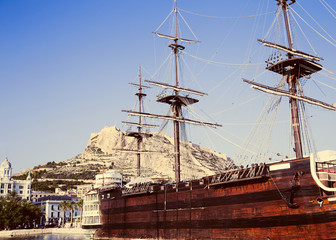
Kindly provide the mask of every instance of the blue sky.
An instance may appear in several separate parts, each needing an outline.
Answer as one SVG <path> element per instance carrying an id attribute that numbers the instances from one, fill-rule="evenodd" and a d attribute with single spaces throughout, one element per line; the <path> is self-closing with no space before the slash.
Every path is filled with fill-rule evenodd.
<path id="1" fill-rule="evenodd" d="M 129 0 L 125 1 L 53 0 L 0 0 L 0 108 L 1 112 L 0 127 L 0 158 L 7 156 L 12 163 L 15 172 L 51 161 L 60 161 L 72 158 L 83 151 L 92 132 L 97 132 L 105 126 L 115 125 L 125 130 L 121 123 L 127 116 L 120 110 L 131 108 L 135 100 L 133 87 L 127 82 L 136 81 L 139 63 L 144 67 L 144 78 L 150 78 L 170 52 L 166 41 L 153 36 L 152 32 L 156 30 L 172 9 L 173 1 L 163 0 L 159 1 L 149 0 L 145 1 Z M 211 59 L 217 62 L 239 64 L 252 62 L 261 63 L 267 59 L 256 57 L 262 49 L 255 39 L 263 38 L 274 18 L 276 5 L 274 0 L 246 1 L 219 1 L 182 0 L 178 2 L 182 14 L 201 43 L 194 46 L 187 44 L 186 52 L 203 59 Z M 186 56 L 184 60 L 192 62 L 184 68 L 191 68 L 198 79 L 192 84 L 187 84 L 190 79 L 185 75 L 186 86 L 209 93 L 194 110 L 209 118 L 202 119 L 208 121 L 215 121 L 224 125 L 219 132 L 224 138 L 211 131 L 205 138 L 205 130 L 191 127 L 194 133 L 189 136 L 193 142 L 209 147 L 233 157 L 237 150 L 237 146 L 225 140 L 229 139 L 238 145 L 247 135 L 260 110 L 267 100 L 267 95 L 252 90 L 241 81 L 242 77 L 251 79 L 257 74 L 257 70 L 240 70 L 229 64 L 217 66 L 197 61 L 193 58 Z M 335 113 L 313 107 L 311 111 L 311 122 L 318 149 L 336 149 L 336 118 Z M 300 5 L 335 39 L 336 19 L 321 3 L 327 2 L 334 10 L 336 6 L 334 1 L 301 1 L 292 7 L 300 14 L 324 36 L 327 36 L 304 11 Z M 322 64 L 329 70 L 336 72 L 335 48 L 299 19 L 301 27 L 308 32 L 308 36 L 315 49 L 325 60 Z M 336 102 L 335 90 L 313 83 L 307 83 L 307 91 L 322 100 L 331 103 Z M 152 92 L 148 92 L 148 107 L 155 112 L 167 113 L 167 109 L 156 104 L 153 98 L 159 92 L 155 87 Z M 317 79 L 336 88 L 336 81 L 319 75 Z M 273 146 L 284 145 L 281 149 L 284 153 L 288 150 L 288 143 L 274 141 Z M 182 27 L 186 33 L 185 37 L 193 37 L 186 26 Z M 303 50 L 313 53 L 307 44 L 302 43 Z M 259 15 L 259 17 L 243 18 L 220 18 L 221 17 L 237 17 Z M 285 114 L 280 116 L 280 121 L 289 120 L 285 109 Z M 186 11 L 219 18 L 209 18 L 193 14 Z M 168 27 L 166 22 L 159 31 L 167 31 Z M 159 81 L 163 74 L 152 80 Z M 249 104 L 242 104 L 254 98 Z"/>

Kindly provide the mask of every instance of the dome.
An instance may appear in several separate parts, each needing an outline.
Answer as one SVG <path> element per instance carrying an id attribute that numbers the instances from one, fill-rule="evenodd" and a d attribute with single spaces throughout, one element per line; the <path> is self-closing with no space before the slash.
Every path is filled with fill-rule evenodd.
<path id="1" fill-rule="evenodd" d="M 4 162 L 2 162 L 1 167 L 2 168 L 11 168 L 11 163 L 9 162 L 7 156 Z"/>

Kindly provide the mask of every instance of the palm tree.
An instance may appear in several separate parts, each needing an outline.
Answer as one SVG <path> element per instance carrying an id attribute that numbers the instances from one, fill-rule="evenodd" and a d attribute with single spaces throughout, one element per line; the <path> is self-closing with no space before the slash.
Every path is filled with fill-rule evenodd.
<path id="1" fill-rule="evenodd" d="M 65 212 L 68 208 L 68 204 L 65 200 L 61 202 L 60 201 L 59 207 L 63 212 L 63 218 L 62 227 L 64 227 L 65 221 Z"/>
<path id="2" fill-rule="evenodd" d="M 80 224 L 82 220 L 83 205 L 83 199 L 81 199 L 75 204 L 78 206 L 80 213 Z"/>
<path id="3" fill-rule="evenodd" d="M 68 209 L 70 209 L 70 217 L 71 225 L 72 227 L 73 219 L 73 212 L 75 207 L 76 209 L 76 203 L 73 201 L 69 202 L 68 203 Z"/>

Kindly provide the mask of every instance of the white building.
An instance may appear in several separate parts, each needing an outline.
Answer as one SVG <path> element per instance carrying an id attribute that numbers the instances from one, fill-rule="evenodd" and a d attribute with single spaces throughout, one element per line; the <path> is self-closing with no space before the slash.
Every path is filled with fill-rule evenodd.
<path id="1" fill-rule="evenodd" d="M 9 193 L 13 192 L 14 190 L 18 195 L 18 196 L 24 199 L 30 200 L 31 196 L 31 187 L 32 181 L 31 176 L 29 171 L 29 173 L 26 179 L 27 180 L 12 180 L 12 169 L 11 165 L 6 156 L 6 159 L 1 163 L 0 168 L 0 198 L 5 196 Z"/>
<path id="2" fill-rule="evenodd" d="M 84 185 L 78 185 L 77 188 L 77 197 L 84 199 L 85 194 L 92 189 L 94 189 L 94 184 L 86 184 Z"/>
<path id="3" fill-rule="evenodd" d="M 95 178 L 96 180 L 94 187 L 95 188 L 99 188 L 107 186 L 110 187 L 112 186 L 117 187 L 122 187 L 122 176 L 118 171 L 114 170 L 110 170 L 106 171 L 102 171 L 104 172 L 100 174 L 97 174 Z"/>
<path id="4" fill-rule="evenodd" d="M 99 193 L 98 189 L 93 189 L 91 190 L 85 194 L 84 198 L 83 207 L 82 228 L 97 228 L 101 226 L 101 215 L 99 205 Z"/>
<path id="5" fill-rule="evenodd" d="M 114 170 L 110 170 L 96 175 L 96 181 L 93 189 L 91 189 L 85 194 L 83 204 L 82 228 L 96 228 L 100 227 L 102 223 L 101 220 L 101 216 L 99 200 L 99 189 L 106 188 L 115 188 L 122 187 L 122 175 L 118 171 Z"/>
<path id="6" fill-rule="evenodd" d="M 39 198 L 42 198 L 43 197 L 55 195 L 55 193 L 51 192 L 35 191 L 32 190 L 31 195 L 31 202 L 37 202 Z"/>
<path id="7" fill-rule="evenodd" d="M 70 218 L 70 211 L 69 209 L 65 210 L 65 216 L 63 215 L 63 211 L 59 206 L 59 204 L 63 201 L 69 202 L 72 201 L 76 202 L 79 199 L 75 198 L 70 197 L 72 196 L 62 195 L 48 195 L 50 196 L 45 196 L 38 199 L 34 204 L 40 207 L 43 206 L 42 211 L 44 213 L 45 219 L 45 224 L 53 224 L 57 225 L 64 221 L 64 217 L 66 219 Z M 78 218 L 80 215 L 80 211 L 78 208 L 73 210 L 73 218 Z"/>

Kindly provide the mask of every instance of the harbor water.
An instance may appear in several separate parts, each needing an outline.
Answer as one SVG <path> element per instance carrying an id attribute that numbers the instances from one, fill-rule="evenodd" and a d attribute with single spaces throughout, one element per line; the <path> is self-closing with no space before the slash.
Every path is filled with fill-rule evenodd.
<path id="1" fill-rule="evenodd" d="M 30 240 L 65 240 L 81 240 L 90 239 L 80 236 L 74 236 L 54 234 L 47 235 L 33 236 L 28 237 L 28 236 L 17 237 L 11 238 L 0 238 L 2 240 L 8 239 L 15 240 L 21 240 L 25 239 Z"/>

